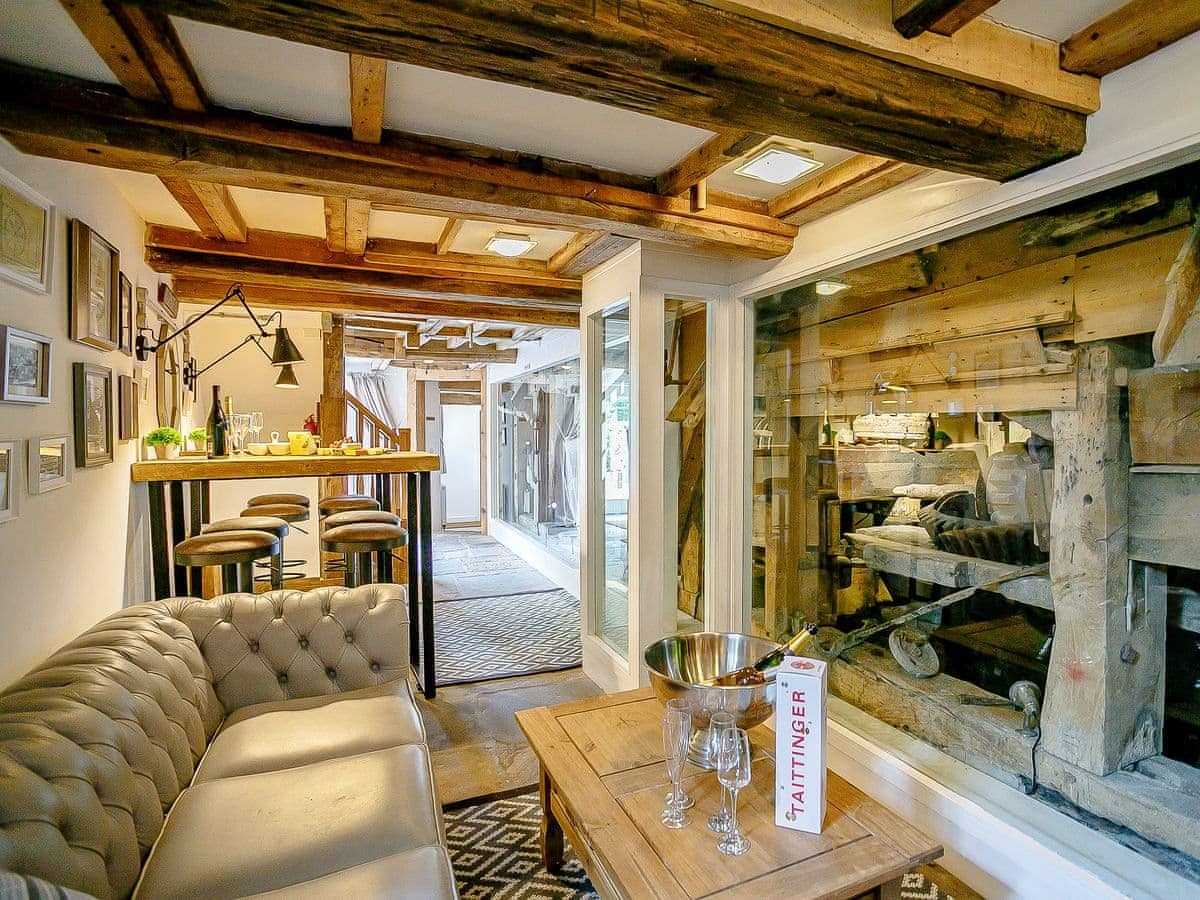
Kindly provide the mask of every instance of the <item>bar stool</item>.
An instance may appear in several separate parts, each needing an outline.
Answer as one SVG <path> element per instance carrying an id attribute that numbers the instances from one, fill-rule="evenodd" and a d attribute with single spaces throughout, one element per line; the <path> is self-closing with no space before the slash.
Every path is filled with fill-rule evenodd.
<path id="1" fill-rule="evenodd" d="M 247 501 L 247 507 L 280 504 L 300 505 L 306 508 L 310 508 L 310 498 L 303 494 L 282 492 L 284 493 L 270 493 L 254 496 Z"/>
<path id="2" fill-rule="evenodd" d="M 323 519 L 322 523 L 325 530 L 345 525 L 374 523 L 401 526 L 401 520 L 396 514 L 383 510 L 352 510 L 344 512 L 331 514 Z M 388 549 L 376 553 L 376 569 L 380 572 L 385 571 L 385 566 L 389 565 L 392 558 L 392 550 Z M 345 562 L 339 561 L 339 565 L 329 567 L 329 572 L 340 571 Z"/>
<path id="3" fill-rule="evenodd" d="M 310 520 L 308 505 L 285 503 L 278 503 L 251 505 L 241 511 L 240 517 L 269 517 L 279 519 L 290 525 Z M 303 559 L 280 559 L 281 579 L 285 581 L 303 577 L 303 571 L 294 571 L 303 567 L 307 561 Z M 268 575 L 260 576 L 258 580 L 266 580 L 272 577 Z M 278 496 L 302 496 L 300 495 L 261 495 L 265 497 Z M 297 527 L 298 532 L 305 533 L 304 529 Z"/>
<path id="4" fill-rule="evenodd" d="M 280 539 L 269 532 L 252 530 L 237 530 L 196 535 L 177 544 L 174 549 L 176 564 L 195 569 L 211 566 L 221 566 L 223 592 L 253 592 L 252 566 L 255 561 L 274 556 L 280 553 Z M 195 586 L 199 583 L 199 573 L 192 572 L 188 581 Z"/>
<path id="5" fill-rule="evenodd" d="M 380 503 L 373 498 L 365 495 L 346 494 L 328 497 L 320 499 L 318 504 L 319 514 L 325 516 L 341 512 L 361 510 L 380 510 Z"/>
<path id="6" fill-rule="evenodd" d="M 321 547 L 326 552 L 343 554 L 345 562 L 345 583 L 348 588 L 372 582 L 371 554 L 375 554 L 379 560 L 377 576 L 381 582 L 390 582 L 392 578 L 391 549 L 407 544 L 407 532 L 398 526 L 385 523 L 360 523 L 342 525 L 324 530 L 321 539 Z"/>
<path id="7" fill-rule="evenodd" d="M 253 515 L 229 518 L 213 522 L 203 527 L 202 533 L 218 533 L 243 530 L 262 531 L 273 535 L 279 539 L 279 552 L 270 560 L 270 581 L 272 589 L 282 589 L 284 577 L 283 568 L 283 539 L 289 532 L 289 524 L 283 519 L 275 517 Z M 300 573 L 291 573 L 298 577 Z"/>

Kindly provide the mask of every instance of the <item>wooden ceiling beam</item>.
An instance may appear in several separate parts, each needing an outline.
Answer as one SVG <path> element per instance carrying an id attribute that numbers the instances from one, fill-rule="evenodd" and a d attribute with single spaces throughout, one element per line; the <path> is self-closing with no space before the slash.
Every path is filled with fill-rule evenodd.
<path id="1" fill-rule="evenodd" d="M 906 38 L 914 38 L 926 31 L 945 36 L 952 35 L 996 4 L 999 0 L 892 0 L 893 20 L 896 30 Z"/>
<path id="2" fill-rule="evenodd" d="M 345 223 L 346 227 L 346 251 L 349 255 L 361 258 L 364 254 L 368 238 L 367 236 L 370 213 L 370 202 L 361 199 L 347 198 L 346 203 Z"/>
<path id="3" fill-rule="evenodd" d="M 500 264 L 497 258 L 459 254 L 437 255 L 431 245 L 386 239 L 371 239 L 368 251 L 361 259 L 330 248 L 327 241 L 307 235 L 259 230 L 248 230 L 245 242 L 237 244 L 208 239 L 188 229 L 152 224 L 146 228 L 145 245 L 149 248 L 221 255 L 239 259 L 259 259 L 399 274 L 413 274 L 490 281 L 548 285 L 570 290 L 579 288 L 578 280 L 550 273 L 545 264 L 535 261 L 516 261 L 522 265 Z"/>
<path id="4" fill-rule="evenodd" d="M 346 200 L 342 197 L 324 197 L 324 213 L 326 228 L 326 236 L 325 245 L 330 253 L 339 254 L 346 254 Z M 189 249 L 178 245 L 184 241 L 171 242 L 167 236 L 166 226 L 151 226 L 148 232 L 147 246 L 151 246 L 152 239 L 155 246 L 174 247 L 178 249 Z"/>
<path id="5" fill-rule="evenodd" d="M 1061 70 L 1058 43 L 983 18 L 972 21 L 948 39 L 930 32 L 908 40 L 894 28 L 892 0 L 695 0 L 702 4 L 763 21 L 808 36 L 910 66 L 941 74 L 1066 109 L 1088 114 L 1100 108 L 1099 79 Z"/>
<path id="6" fill-rule="evenodd" d="M 536 305 L 577 310 L 581 302 L 579 286 L 567 288 L 412 274 L 388 273 L 353 267 L 332 267 L 250 258 L 238 258 L 217 254 L 195 253 L 147 248 L 145 254 L 146 265 L 158 272 L 166 274 L 224 280 L 228 283 L 243 281 L 297 288 L 332 289 L 348 293 L 392 293 L 402 296 L 496 301 L 507 300 L 514 303 Z"/>
<path id="7" fill-rule="evenodd" d="M 664 195 L 681 195 L 722 168 L 729 162 L 746 154 L 765 139 L 764 135 L 743 130 L 722 130 L 685 156 L 656 178 L 657 192 Z"/>
<path id="8" fill-rule="evenodd" d="M 1062 44 L 1061 63 L 1064 70 L 1100 77 L 1142 58 L 1200 29 L 1200 4 L 1192 0 L 1164 3 L 1159 0 L 1134 0 L 1083 29 Z"/>
<path id="9" fill-rule="evenodd" d="M 581 278 L 584 274 L 628 249 L 636 243 L 634 239 L 616 234 L 604 234 L 584 248 L 558 270 L 557 274 L 564 277 Z"/>
<path id="10" fill-rule="evenodd" d="M 249 276 L 242 280 L 243 289 L 252 305 L 281 309 L 296 309 L 352 315 L 371 314 L 403 315 L 417 317 L 442 316 L 467 320 L 561 328 L 578 328 L 579 310 L 551 308 L 442 297 L 415 297 L 374 292 L 351 292 L 338 289 L 338 285 L 325 283 L 325 289 L 286 286 L 258 282 Z M 180 276 L 175 279 L 173 289 L 181 300 L 209 303 L 224 297 L 230 282 L 224 277 L 198 277 Z"/>
<path id="11" fill-rule="evenodd" d="M 796 228 L 766 216 L 712 205 L 694 212 L 687 200 L 452 158 L 437 158 L 392 147 L 388 138 L 379 146 L 355 142 L 324 129 L 223 110 L 195 116 L 136 101 L 107 86 L 4 63 L 0 65 L 0 132 L 24 152 L 122 169 L 319 196 L 337 196 L 470 218 L 506 216 L 526 224 L 578 230 L 619 230 L 632 238 L 758 258 L 773 258 L 789 251 Z"/>
<path id="12" fill-rule="evenodd" d="M 351 129 L 354 140 L 364 142 L 379 143 L 382 136 L 386 86 L 387 64 L 385 60 L 354 53 L 349 53 L 349 77 L 351 101 Z"/>
<path id="13" fill-rule="evenodd" d="M 347 52 L 357 52 L 585 99 L 715 131 L 740 129 L 822 143 L 961 173 L 1007 180 L 1080 153 L 1086 138 L 1083 114 L 848 46 L 836 44 L 745 15 L 733 15 L 692 0 L 656 0 L 639 16 L 623 15 L 617 5 L 599 4 L 592 15 L 581 15 L 576 0 L 460 0 L 452 5 L 400 0 L 381 6 L 361 0 L 332 0 L 317 6 L 303 0 L 243 0 L 237 3 L 215 3 L 210 0 L 153 0 L 154 4 L 187 18 Z"/>
<path id="14" fill-rule="evenodd" d="M 163 184 L 197 226 L 204 238 L 227 242 L 244 242 L 247 237 L 247 226 L 227 186 L 211 182 L 179 178 L 161 177 Z"/>
<path id="15" fill-rule="evenodd" d="M 829 214 L 910 179 L 926 171 L 920 167 L 884 158 L 859 154 L 798 185 L 768 202 L 772 214 L 795 224 L 801 225 Z"/>
<path id="16" fill-rule="evenodd" d="M 448 254 L 455 239 L 460 232 L 466 221 L 460 218 L 452 217 L 448 219 L 435 244 L 436 249 L 435 252 L 439 256 Z"/>
<path id="17" fill-rule="evenodd" d="M 605 236 L 602 232 L 582 231 L 576 234 L 547 260 L 546 267 L 550 272 L 559 273 L 570 264 L 591 245 Z"/>
<path id="18" fill-rule="evenodd" d="M 485 362 L 512 363 L 516 361 L 518 351 L 514 349 L 502 349 L 482 346 L 450 348 L 445 341 L 432 341 L 417 348 L 404 347 L 397 341 L 396 354 L 397 359 L 433 361 Z"/>

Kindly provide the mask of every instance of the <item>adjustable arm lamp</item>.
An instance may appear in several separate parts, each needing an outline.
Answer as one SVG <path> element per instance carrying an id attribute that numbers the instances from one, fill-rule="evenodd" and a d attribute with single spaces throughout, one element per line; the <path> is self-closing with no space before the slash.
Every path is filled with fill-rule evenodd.
<path id="1" fill-rule="evenodd" d="M 153 329 L 140 328 L 135 347 L 137 360 L 143 361 L 190 328 L 196 323 L 236 297 L 256 327 L 257 333 L 250 334 L 240 343 L 204 368 L 197 370 L 190 361 L 185 365 L 183 375 L 185 387 L 192 390 L 199 376 L 250 342 L 254 342 L 273 365 L 282 368 L 275 387 L 286 388 L 298 388 L 292 364 L 303 361 L 303 356 L 289 336 L 286 328 L 282 326 L 282 313 L 277 311 L 260 321 L 250 308 L 239 283 L 230 287 L 225 296 L 206 310 L 188 319 L 180 328 L 158 341 L 153 341 Z M 266 327 L 274 321 L 279 323 L 275 329 L 273 350 L 268 354 L 260 341 L 271 336 Z"/>

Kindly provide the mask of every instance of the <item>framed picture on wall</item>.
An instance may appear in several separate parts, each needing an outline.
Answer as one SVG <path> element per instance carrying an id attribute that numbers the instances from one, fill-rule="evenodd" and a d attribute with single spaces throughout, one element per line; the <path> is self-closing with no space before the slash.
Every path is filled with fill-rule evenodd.
<path id="1" fill-rule="evenodd" d="M 118 345 L 119 349 L 127 356 L 133 356 L 134 340 L 134 307 L 133 284 L 124 273 L 119 273 Z"/>
<path id="2" fill-rule="evenodd" d="M 0 277 L 19 285 L 44 293 L 49 293 L 51 283 L 55 213 L 55 206 L 27 185 L 4 170 L 0 170 Z"/>
<path id="3" fill-rule="evenodd" d="M 139 433 L 138 418 L 138 391 L 137 384 L 131 375 L 119 375 L 118 380 L 118 439 L 123 441 L 137 438 Z"/>
<path id="4" fill-rule="evenodd" d="M 84 468 L 101 466 L 113 461 L 113 369 L 77 361 L 74 365 L 74 385 L 75 461 L 76 467 Z"/>
<path id="5" fill-rule="evenodd" d="M 179 301 L 177 297 L 170 286 L 166 284 L 160 284 L 158 290 L 158 299 L 159 305 L 165 315 L 169 318 L 173 320 L 178 316 L 179 310 Z"/>
<path id="6" fill-rule="evenodd" d="M 0 400 L 9 402 L 46 404 L 50 402 L 51 370 L 51 340 L 45 336 L 14 327 L 0 325 Z"/>
<path id="7" fill-rule="evenodd" d="M 103 350 L 116 350 L 119 338 L 119 252 L 115 247 L 80 220 L 73 220 L 71 231 L 71 275 L 69 292 L 71 339 Z"/>
<path id="8" fill-rule="evenodd" d="M 27 469 L 29 490 L 31 494 L 42 494 L 70 483 L 72 469 L 69 449 L 70 439 L 67 435 L 59 435 L 30 439 L 28 443 L 28 460 Z"/>
<path id="9" fill-rule="evenodd" d="M 19 486 L 19 441 L 0 441 L 0 524 L 18 517 Z"/>

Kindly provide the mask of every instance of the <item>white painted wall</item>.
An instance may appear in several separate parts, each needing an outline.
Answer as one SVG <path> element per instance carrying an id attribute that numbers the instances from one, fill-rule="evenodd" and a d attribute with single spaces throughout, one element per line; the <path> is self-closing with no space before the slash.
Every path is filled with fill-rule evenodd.
<path id="1" fill-rule="evenodd" d="M 144 599 L 148 592 L 146 489 L 130 484 L 129 466 L 137 458 L 137 442 L 118 442 L 114 434 L 115 461 L 105 467 L 76 470 L 69 486 L 35 497 L 28 494 L 23 462 L 19 474 L 20 518 L 0 526 L 0 686 L 10 682 L 90 625 L 121 607 Z M 52 402 L 48 405 L 0 404 L 0 441 L 73 433 L 72 364 L 80 360 L 112 368 L 115 376 L 134 373 L 135 361 L 119 352 L 102 352 L 68 338 L 68 221 L 80 218 L 121 250 L 121 268 L 136 285 L 150 286 L 156 295 L 159 277 L 143 265 L 143 223 L 99 168 L 27 157 L 0 139 L 0 166 L 57 204 L 51 291 L 46 295 L 0 280 L 0 322 L 46 335 L 52 339 Z M 149 401 L 139 408 L 143 434 L 155 425 L 152 385 Z"/>
<path id="2" fill-rule="evenodd" d="M 197 399 L 187 428 L 204 426 L 211 407 L 213 385 L 219 385 L 221 396 L 230 395 L 235 413 L 262 411 L 265 425 L 260 438 L 266 442 L 274 430 L 286 441 L 288 431 L 301 431 L 307 415 L 315 415 L 322 384 L 322 338 L 320 313 L 291 310 L 284 312 L 283 323 L 305 359 L 293 368 L 300 386 L 297 390 L 284 390 L 273 387 L 278 372 L 260 352 L 251 345 L 244 347 L 200 377 Z M 191 351 L 202 369 L 253 332 L 253 326 L 242 310 L 231 302 L 191 327 Z M 211 520 L 238 516 L 253 495 L 276 492 L 294 492 L 308 495 L 315 511 L 319 482 L 316 478 L 211 482 Z M 285 540 L 286 558 L 307 560 L 304 575 L 317 577 L 320 554 L 315 520 L 292 528 Z M 251 289 L 246 298 L 261 321 L 274 311 L 256 303 Z M 205 307 L 184 305 L 180 315 L 184 318 L 202 311 Z M 274 347 L 272 338 L 263 342 L 268 353 Z"/>
<path id="3" fill-rule="evenodd" d="M 480 495 L 480 405 L 442 405 L 443 453 L 445 470 L 441 480 L 444 496 L 444 520 L 446 524 L 478 522 L 481 508 Z"/>

